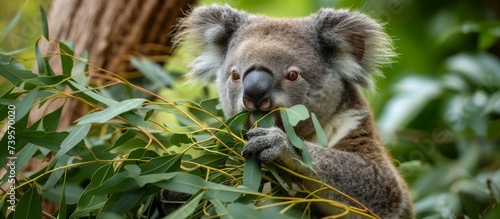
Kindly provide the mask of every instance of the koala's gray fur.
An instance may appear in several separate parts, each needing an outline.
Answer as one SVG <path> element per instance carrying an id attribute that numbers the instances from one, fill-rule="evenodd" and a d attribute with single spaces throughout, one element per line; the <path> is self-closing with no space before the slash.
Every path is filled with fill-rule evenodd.
<path id="1" fill-rule="evenodd" d="M 319 145 L 311 121 L 300 122 L 294 129 L 305 142 L 319 177 L 296 161 L 302 158 L 294 149 L 283 130 L 277 127 L 250 129 L 247 134 L 249 139 L 242 152 L 245 156 L 255 155 L 263 163 L 276 160 L 300 173 L 316 177 L 353 197 L 383 218 L 413 218 L 412 207 L 406 184 L 392 164 L 389 156 L 374 127 L 374 123 L 367 104 L 358 87 L 372 87 L 371 74 L 380 74 L 378 66 L 389 63 L 393 56 L 391 40 L 384 32 L 381 25 L 363 14 L 346 10 L 323 9 L 308 17 L 297 19 L 278 19 L 249 14 L 226 6 L 206 6 L 195 8 L 191 14 L 181 22 L 175 41 L 192 45 L 198 52 L 189 76 L 207 81 L 215 79 L 226 118 L 245 110 L 251 111 L 258 110 L 268 111 L 277 107 L 290 107 L 301 103 L 317 115 L 329 140 L 327 149 Z M 349 204 L 353 204 L 333 191 L 324 191 L 321 196 Z M 337 209 L 321 203 L 318 207 L 324 215 L 338 213 Z M 309 184 L 311 192 L 320 185 Z M 252 95 L 249 89 L 260 89 Z M 297 77 L 290 72 L 299 73 Z"/>

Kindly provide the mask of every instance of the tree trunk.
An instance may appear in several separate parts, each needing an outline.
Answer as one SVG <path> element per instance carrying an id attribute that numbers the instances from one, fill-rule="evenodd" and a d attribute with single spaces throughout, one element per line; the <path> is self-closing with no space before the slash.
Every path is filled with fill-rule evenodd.
<path id="1" fill-rule="evenodd" d="M 96 66 L 122 75 L 134 70 L 129 62 L 130 55 L 138 54 L 158 56 L 157 62 L 165 61 L 171 50 L 170 34 L 178 18 L 192 6 L 196 0 L 55 0 L 48 15 L 49 33 L 52 42 L 63 41 L 73 42 L 75 55 L 80 55 L 86 50 L 89 55 L 89 62 Z M 49 109 L 42 108 L 33 110 L 30 114 L 30 121 L 36 121 L 44 114 L 50 113 L 65 103 L 62 114 L 59 129 L 63 131 L 86 112 L 79 102 L 73 99 L 60 99 L 54 100 Z M 24 171 L 36 171 L 46 166 L 50 162 L 43 162 L 36 160 L 31 160 L 29 164 L 25 167 Z M 45 212 L 52 213 L 59 207 L 55 204 L 44 201 L 43 207 Z M 61 73 L 59 60 L 55 58 L 50 60 L 52 66 L 57 75 Z M 49 47 L 47 42 L 45 46 L 45 51 L 50 51 L 54 49 Z M 100 73 L 91 68 L 91 75 Z"/>

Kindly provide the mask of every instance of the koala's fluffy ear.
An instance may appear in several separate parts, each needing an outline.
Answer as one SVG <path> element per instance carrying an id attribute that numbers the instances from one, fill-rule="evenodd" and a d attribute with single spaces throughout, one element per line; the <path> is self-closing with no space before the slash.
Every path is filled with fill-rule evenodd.
<path id="1" fill-rule="evenodd" d="M 365 15 L 357 12 L 352 12 L 345 10 L 323 9 L 313 16 L 314 24 L 325 55 L 330 57 L 326 57 L 337 70 L 348 80 L 359 84 L 365 87 L 371 87 L 372 81 L 370 74 L 380 75 L 380 65 L 389 64 L 394 56 L 392 42 L 390 38 L 383 30 L 382 25 Z"/>
<path id="2" fill-rule="evenodd" d="M 247 14 L 234 9 L 228 6 L 217 6 L 204 6 L 195 8 L 187 17 L 181 20 L 178 26 L 178 31 L 174 38 L 174 44 L 177 45 L 184 43 L 192 47 L 192 51 L 197 57 L 191 67 L 191 71 L 188 76 L 194 78 L 201 79 L 205 81 L 209 81 L 214 79 L 217 68 L 220 66 L 230 40 L 233 35 L 248 18 Z"/>

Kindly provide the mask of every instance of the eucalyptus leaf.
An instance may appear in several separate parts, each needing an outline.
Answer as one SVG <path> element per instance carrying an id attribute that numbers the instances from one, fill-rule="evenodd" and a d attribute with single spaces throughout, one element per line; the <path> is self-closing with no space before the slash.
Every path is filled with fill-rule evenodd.
<path id="1" fill-rule="evenodd" d="M 217 199 L 224 202 L 230 202 L 234 201 L 243 194 L 254 194 L 254 191 L 245 187 L 239 187 L 235 188 L 230 186 L 226 186 L 211 182 L 208 182 L 197 176 L 188 173 L 178 172 L 176 176 L 172 179 L 168 181 L 164 182 L 160 182 L 156 183 L 156 186 L 173 191 L 178 192 L 193 194 L 201 190 L 207 190 L 204 194 L 204 198 L 209 199 Z"/>
<path id="2" fill-rule="evenodd" d="M 40 124 L 40 130 L 51 131 L 56 131 L 58 127 L 60 120 L 63 107 L 61 107 L 46 115 L 41 118 L 42 122 Z"/>
<path id="3" fill-rule="evenodd" d="M 121 114 L 134 109 L 141 107 L 145 100 L 146 99 L 142 99 L 139 98 L 135 99 L 131 99 L 116 103 L 101 111 L 94 113 L 89 114 L 80 118 L 77 120 L 79 125 L 91 123 L 103 123 L 108 121 Z"/>
<path id="4" fill-rule="evenodd" d="M 139 133 L 139 130 L 135 129 L 128 129 L 124 132 L 126 133 L 121 134 L 119 138 L 115 141 L 112 147 L 116 147 L 123 144 L 128 141 L 136 137 L 137 133 Z"/>
<path id="5" fill-rule="evenodd" d="M 32 90 L 28 92 L 28 93 L 16 106 L 16 116 L 15 118 L 16 122 L 23 118 L 27 115 L 35 103 L 36 98 L 39 91 L 39 90 L 40 89 L 36 88 Z"/>
<path id="6" fill-rule="evenodd" d="M 43 186 L 43 191 L 46 191 L 52 189 L 57 184 L 64 172 L 64 169 L 59 169 L 52 172 L 47 180 Z M 63 156 L 58 159 L 54 159 L 55 165 L 52 169 L 63 168 L 61 167 L 66 166 L 71 162 L 72 158 L 70 156 L 63 154 Z"/>
<path id="7" fill-rule="evenodd" d="M 116 215 L 121 215 L 133 208 L 144 196 L 148 189 L 136 188 L 132 188 L 122 193 L 116 193 L 112 194 L 97 216 L 98 219 L 108 219 L 111 217 L 116 217 Z M 117 217 L 120 218 L 122 217 Z"/>
<path id="8" fill-rule="evenodd" d="M 267 167 L 268 169 L 281 186 L 283 188 L 287 191 L 290 191 L 291 187 L 291 185 L 287 184 L 287 183 L 282 177 L 280 174 L 280 170 L 279 172 L 277 168 L 275 168 L 277 167 L 271 164 L 268 164 Z"/>
<path id="9" fill-rule="evenodd" d="M 72 214 L 70 218 L 78 218 L 93 211 L 101 208 L 105 203 L 107 199 L 107 194 L 99 194 L 93 195 L 86 193 L 89 191 L 96 188 L 109 178 L 114 175 L 113 166 L 110 162 L 110 164 L 105 165 L 98 169 L 92 176 L 90 184 L 88 185 L 78 201 L 77 206 L 75 210 Z"/>
<path id="10" fill-rule="evenodd" d="M 105 181 L 100 185 L 85 192 L 88 194 L 93 195 L 117 193 L 125 191 L 132 188 L 138 187 L 136 180 L 130 177 L 129 172 L 124 171 L 116 174 L 112 176 Z"/>
<path id="11" fill-rule="evenodd" d="M 39 44 L 42 39 L 43 38 L 40 38 L 36 41 L 35 46 L 35 57 L 36 55 L 37 66 L 38 74 L 43 75 L 45 75 L 46 71 L 45 63 L 44 59 L 45 59 L 43 54 L 42 54 L 40 50 L 40 46 Z"/>
<path id="12" fill-rule="evenodd" d="M 132 150 L 138 148 L 143 148 L 147 146 L 148 144 L 149 143 L 144 140 L 139 138 L 133 138 L 121 144 L 115 144 L 111 147 L 106 150 L 112 153 L 118 154 Z"/>
<path id="13" fill-rule="evenodd" d="M 182 159 L 182 153 L 177 155 L 162 156 L 155 158 L 151 159 L 151 160 L 144 164 L 138 166 L 142 169 L 141 170 L 142 174 L 163 173 L 170 172 L 174 172 L 179 170 Z"/>
<path id="14" fill-rule="evenodd" d="M 260 164 L 256 158 L 256 157 L 245 158 L 245 163 L 243 173 L 243 185 L 247 186 L 247 187 L 256 191 L 260 190 L 259 189 L 262 178 L 262 172 Z"/>
<path id="15" fill-rule="evenodd" d="M 60 147 L 60 146 L 64 140 L 68 137 L 69 133 L 67 132 L 49 132 L 43 131 L 27 130 L 23 130 L 18 132 L 18 136 L 33 144 L 38 146 L 43 147 L 52 151 L 55 152 L 59 151 Z"/>
<path id="16" fill-rule="evenodd" d="M 301 138 L 296 134 L 294 129 L 292 126 L 288 117 L 289 114 L 285 112 L 281 111 L 282 120 L 283 122 L 283 126 L 288 137 L 293 146 L 294 146 L 300 150 L 302 155 L 302 164 L 309 168 L 311 171 L 316 172 L 313 166 L 312 161 L 312 160 L 305 144 Z"/>
<path id="17" fill-rule="evenodd" d="M 255 120 L 257 121 L 257 125 L 258 127 L 267 128 L 273 127 L 275 124 L 275 120 L 273 116 L 271 115 L 267 115 L 266 117 L 266 113 L 261 111 L 256 111 L 251 113 L 253 114 Z"/>
<path id="18" fill-rule="evenodd" d="M 296 126 L 298 123 L 299 122 L 307 119 L 310 117 L 309 112 L 305 106 L 303 105 L 295 105 L 285 110 L 286 113 L 288 117 L 288 121 L 292 126 Z"/>
<path id="19" fill-rule="evenodd" d="M 66 184 L 67 172 L 65 172 L 64 176 L 64 180 L 62 185 L 60 202 L 58 203 L 60 204 L 58 212 L 58 217 L 61 218 L 67 218 L 67 212 L 68 208 L 66 200 Z"/>
<path id="20" fill-rule="evenodd" d="M 91 124 L 86 124 L 84 125 L 78 125 L 73 128 L 68 135 L 64 140 L 61 145 L 61 149 L 57 152 L 54 159 L 58 159 L 61 157 L 74 147 L 80 142 L 84 139 L 90 130 L 91 126 Z"/>
<path id="21" fill-rule="evenodd" d="M 198 205 L 198 204 L 203 196 L 205 191 L 201 190 L 200 191 L 196 193 L 187 200 L 185 204 L 184 204 L 166 217 L 164 218 L 168 219 L 171 219 L 186 218 L 194 212 Z"/>
<path id="22" fill-rule="evenodd" d="M 59 42 L 59 47 L 61 51 L 61 53 L 60 57 L 62 66 L 63 74 L 64 75 L 68 77 L 71 76 L 71 72 L 73 67 L 73 61 L 72 57 L 74 54 L 73 47 L 73 43 L 69 42 Z M 67 54 L 62 54 L 65 53 Z"/>
<path id="23" fill-rule="evenodd" d="M 16 162 L 16 172 L 21 172 L 21 170 L 29 161 L 35 154 L 37 152 L 38 148 L 37 146 L 30 143 L 29 143 L 18 152 Z"/>
<path id="24" fill-rule="evenodd" d="M 222 219 L 238 219 L 232 216 L 228 214 L 230 213 L 226 210 L 226 208 L 222 202 L 216 199 L 211 199 L 209 200 L 212 205 L 214 205 L 214 207 L 218 215 L 222 215 L 219 217 Z"/>
<path id="25" fill-rule="evenodd" d="M 328 141 L 319 121 L 314 113 L 311 113 L 311 118 L 313 122 L 315 129 L 316 135 L 321 145 L 326 148 L 327 146 L 328 148 Z"/>
<path id="26" fill-rule="evenodd" d="M 110 106 L 117 104 L 118 102 L 112 99 L 105 97 L 100 94 L 95 92 L 90 88 L 73 81 L 70 80 L 68 85 L 75 91 L 79 91 L 78 95 L 82 96 L 85 100 L 96 103 L 100 103 L 105 105 L 109 107 Z"/>
<path id="27" fill-rule="evenodd" d="M 187 134 L 180 134 L 174 133 L 176 134 L 171 135 L 169 139 L 170 144 L 176 146 L 181 146 L 183 144 L 191 144 L 193 143 L 191 139 L 189 138 Z"/>
<path id="28" fill-rule="evenodd" d="M 85 73 L 89 72 L 87 61 L 88 63 L 88 52 L 84 51 L 78 59 L 79 61 L 74 64 L 73 69 L 72 67 L 71 72 L 72 80 L 78 84 L 82 86 L 84 86 L 88 85 L 89 77 L 87 77 Z"/>
<path id="29" fill-rule="evenodd" d="M 147 59 L 142 57 L 140 58 L 131 57 L 130 61 L 132 65 L 140 71 L 147 78 L 151 81 L 155 83 L 158 83 L 164 86 L 171 87 L 173 82 L 173 78 L 159 65 Z"/>
<path id="30" fill-rule="evenodd" d="M 49 30 L 47 18 L 45 11 L 42 6 L 39 7 L 40 17 L 41 15 L 42 32 L 43 35 L 46 40 L 50 40 L 49 35 Z"/>
<path id="31" fill-rule="evenodd" d="M 16 210 L 14 213 L 14 219 L 23 219 L 42 218 L 42 212 L 41 197 L 36 187 L 37 186 L 32 186 L 26 191 L 22 197 L 20 197 L 18 204 L 17 202 Z"/>

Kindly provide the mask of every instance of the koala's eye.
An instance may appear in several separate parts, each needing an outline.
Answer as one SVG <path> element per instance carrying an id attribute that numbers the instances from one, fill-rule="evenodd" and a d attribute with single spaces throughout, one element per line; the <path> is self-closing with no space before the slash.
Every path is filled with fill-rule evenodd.
<path id="1" fill-rule="evenodd" d="M 231 72 L 231 76 L 232 80 L 239 80 L 240 79 L 240 75 L 239 74 L 236 70 L 232 70 Z"/>
<path id="2" fill-rule="evenodd" d="M 291 71 L 287 74 L 286 78 L 287 80 L 292 81 L 296 81 L 298 79 L 299 75 L 300 74 L 296 71 Z"/>

